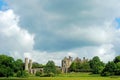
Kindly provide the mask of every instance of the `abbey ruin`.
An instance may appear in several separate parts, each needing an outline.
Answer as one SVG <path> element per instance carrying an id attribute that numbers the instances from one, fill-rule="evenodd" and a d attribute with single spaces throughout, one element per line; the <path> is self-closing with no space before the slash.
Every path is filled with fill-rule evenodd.
<path id="1" fill-rule="evenodd" d="M 62 61 L 61 70 L 62 68 L 62 73 L 67 73 L 69 68 L 72 63 L 72 57 L 69 56 L 69 58 L 65 57 Z"/>
<path id="2" fill-rule="evenodd" d="M 28 60 L 28 58 L 25 58 L 25 70 L 28 71 L 30 74 L 35 74 L 37 71 L 40 71 L 43 72 L 43 68 L 32 68 L 32 60 L 30 59 L 30 60 Z M 28 61 L 29 61 L 29 62 Z"/>
<path id="3" fill-rule="evenodd" d="M 62 72 L 62 73 L 66 73 L 69 72 L 69 69 L 73 61 L 74 62 L 78 62 L 83 63 L 88 61 L 89 60 L 84 58 L 86 57 L 83 57 L 83 59 L 78 58 L 78 57 L 73 60 L 73 59 L 70 55 L 67 59 L 67 57 L 63 57 L 65 58 L 61 61 L 61 67 L 60 68 Z M 33 65 L 31 58 L 29 61 L 28 58 L 25 58 L 25 70 L 29 72 L 30 74 L 34 74 L 38 71 L 43 72 L 43 68 L 32 68 L 32 63 Z"/>
<path id="4" fill-rule="evenodd" d="M 83 63 L 88 61 L 89 60 L 84 58 L 86 57 L 83 57 L 83 59 L 78 58 L 78 57 L 73 60 L 73 59 L 70 55 L 68 58 L 66 57 L 63 59 L 61 65 L 62 63 L 61 67 L 62 73 L 67 73 L 68 72 L 70 67 L 73 61 L 74 62 L 78 62 Z"/>

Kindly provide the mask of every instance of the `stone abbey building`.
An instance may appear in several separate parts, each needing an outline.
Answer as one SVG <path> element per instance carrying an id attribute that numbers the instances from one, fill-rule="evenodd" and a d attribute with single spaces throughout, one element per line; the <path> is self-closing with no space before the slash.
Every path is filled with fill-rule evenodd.
<path id="1" fill-rule="evenodd" d="M 89 60 L 84 58 L 86 57 L 83 57 L 83 59 L 78 58 L 78 57 L 73 60 L 73 59 L 70 55 L 67 59 L 67 57 L 63 57 L 65 58 L 61 61 L 61 67 L 60 68 L 62 72 L 62 73 L 66 73 L 69 72 L 69 69 L 72 63 L 73 62 L 77 62 L 75 61 L 82 63 L 87 62 Z M 38 71 L 43 72 L 43 68 L 32 68 L 32 63 L 33 65 L 31 58 L 30 60 L 27 58 L 25 58 L 25 70 L 29 72 L 30 74 L 34 74 Z"/>
<path id="2" fill-rule="evenodd" d="M 32 68 L 32 60 L 30 59 L 29 61 L 28 58 L 25 58 L 25 70 L 29 72 L 30 74 L 34 74 L 38 71 L 43 72 L 43 68 Z"/>
<path id="3" fill-rule="evenodd" d="M 73 59 L 70 55 L 68 58 L 66 57 L 63 59 L 61 63 L 62 63 L 61 67 L 62 73 L 66 73 L 69 72 L 69 69 L 73 61 L 74 62 L 80 62 L 81 63 L 88 62 L 88 59 L 84 59 L 86 58 L 84 56 L 83 59 L 81 59 L 78 57 L 73 60 Z"/>
<path id="4" fill-rule="evenodd" d="M 67 73 L 69 68 L 72 63 L 73 59 L 72 61 L 72 57 L 69 56 L 68 59 L 66 56 L 62 61 L 62 66 L 61 64 L 62 73 Z"/>

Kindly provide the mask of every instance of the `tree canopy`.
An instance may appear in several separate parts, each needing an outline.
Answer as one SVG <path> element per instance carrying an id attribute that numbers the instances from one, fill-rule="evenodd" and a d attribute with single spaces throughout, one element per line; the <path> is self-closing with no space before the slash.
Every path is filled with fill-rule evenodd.
<path id="1" fill-rule="evenodd" d="M 92 73 L 97 74 L 101 73 L 104 67 L 104 63 L 101 61 L 100 60 L 98 56 L 96 56 L 91 59 L 93 60 L 90 60 L 90 66 L 92 70 Z"/>

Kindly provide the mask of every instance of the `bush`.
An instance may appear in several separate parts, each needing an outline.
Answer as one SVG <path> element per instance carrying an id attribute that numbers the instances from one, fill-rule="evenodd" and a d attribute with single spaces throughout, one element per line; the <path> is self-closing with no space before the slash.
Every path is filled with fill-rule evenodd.
<path id="1" fill-rule="evenodd" d="M 30 74 L 26 71 L 18 71 L 17 73 L 17 77 L 28 77 L 29 75 Z"/>
<path id="2" fill-rule="evenodd" d="M 35 75 L 37 76 L 41 76 L 39 77 L 43 76 L 43 73 L 41 71 L 37 71 Z"/>
<path id="3" fill-rule="evenodd" d="M 18 71 L 16 76 L 19 77 L 21 77 L 21 71 Z"/>
<path id="4" fill-rule="evenodd" d="M 54 77 L 56 75 L 52 72 L 48 73 L 44 76 L 47 77 Z"/>
<path id="5" fill-rule="evenodd" d="M 26 71 L 23 71 L 23 76 L 21 77 L 28 77 L 29 75 L 30 74 Z"/>
<path id="6" fill-rule="evenodd" d="M 109 72 L 105 72 L 101 73 L 101 76 L 110 76 L 112 74 Z"/>

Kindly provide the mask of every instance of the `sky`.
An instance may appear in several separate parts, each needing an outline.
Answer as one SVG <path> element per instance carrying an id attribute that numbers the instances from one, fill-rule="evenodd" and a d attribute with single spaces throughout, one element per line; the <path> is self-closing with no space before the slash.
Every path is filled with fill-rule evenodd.
<path id="1" fill-rule="evenodd" d="M 66 56 L 72 56 L 73 58 L 78 57 L 82 58 L 85 57 L 89 59 L 90 59 L 95 56 L 99 56 L 102 61 L 106 62 L 114 59 L 114 57 L 119 55 L 120 53 L 120 4 L 120 0 L 0 0 L 0 54 L 4 54 L 9 55 L 15 58 L 16 59 L 20 58 L 24 60 L 25 56 L 39 63 L 44 64 L 49 60 L 54 60 L 57 65 L 61 65 L 61 60 Z"/>

